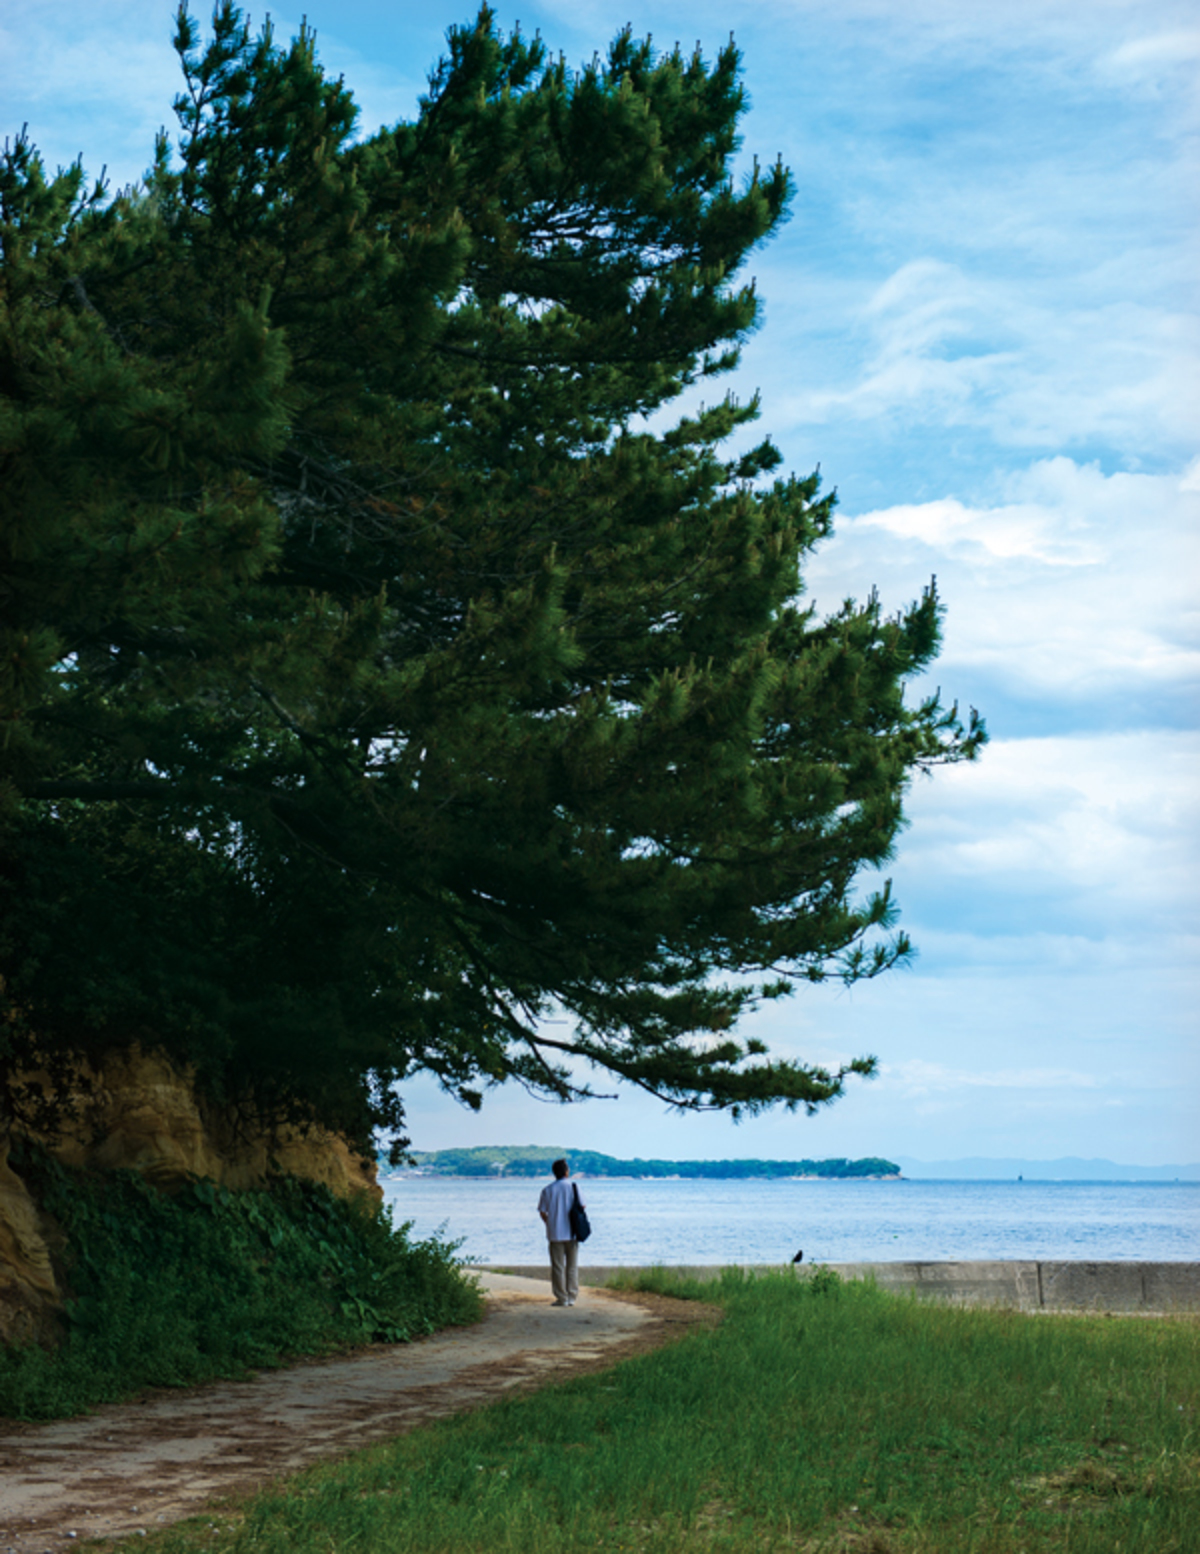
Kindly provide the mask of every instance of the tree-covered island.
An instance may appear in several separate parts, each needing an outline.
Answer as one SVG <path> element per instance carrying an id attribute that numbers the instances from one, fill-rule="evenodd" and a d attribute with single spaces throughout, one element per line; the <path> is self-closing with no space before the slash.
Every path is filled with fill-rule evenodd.
<path id="1" fill-rule="evenodd" d="M 644 1179 L 780 1179 L 784 1178 L 857 1179 L 896 1178 L 901 1174 L 899 1165 L 881 1158 L 805 1160 L 790 1161 L 759 1159 L 696 1160 L 619 1159 L 596 1151 L 532 1146 L 499 1146 L 412 1152 L 413 1165 L 425 1174 L 459 1177 L 531 1177 L 548 1175 L 554 1159 L 568 1155 L 574 1173 L 591 1177 L 630 1177 Z"/>
<path id="2" fill-rule="evenodd" d="M 0 153 L 0 1000 L 0 1124 L 59 1122 L 78 1062 L 134 1038 L 188 1067 L 212 1099 L 329 1123 L 369 1153 L 373 1128 L 401 1129 L 403 1079 L 425 1069 L 471 1108 L 503 1081 L 566 1100 L 590 1094 L 589 1072 L 692 1109 L 819 1108 L 875 1067 L 868 1055 L 834 1068 L 769 1054 L 738 1023 L 755 1005 L 811 982 L 879 976 L 911 953 L 883 881 L 914 775 L 976 756 L 985 736 L 977 717 L 904 689 L 937 655 L 941 607 L 933 586 L 907 606 L 872 596 L 820 615 L 804 600 L 803 563 L 830 532 L 835 501 L 813 474 L 787 475 L 771 438 L 750 435 L 760 407 L 719 391 L 761 309 L 747 261 L 785 218 L 795 185 L 779 163 L 735 164 L 745 100 L 736 49 L 659 52 L 627 31 L 577 69 L 484 10 L 451 36 L 414 117 L 375 132 L 361 124 L 349 85 L 324 73 L 309 30 L 285 45 L 222 0 L 207 37 L 181 8 L 176 134 L 162 134 L 143 183 L 114 192 L 76 166 L 50 173 L 23 132 Z"/>

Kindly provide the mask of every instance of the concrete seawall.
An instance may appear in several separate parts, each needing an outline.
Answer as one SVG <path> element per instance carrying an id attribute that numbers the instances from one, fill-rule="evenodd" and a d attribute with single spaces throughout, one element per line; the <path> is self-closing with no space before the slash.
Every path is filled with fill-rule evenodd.
<path id="1" fill-rule="evenodd" d="M 964 1261 L 936 1262 L 833 1263 L 825 1265 L 846 1279 L 872 1279 L 883 1289 L 960 1306 L 990 1306 L 1028 1311 L 1070 1311 L 1161 1314 L 1200 1312 L 1200 1262 Z M 614 1278 L 639 1272 L 637 1268 L 599 1265 L 580 1267 L 580 1284 L 600 1287 Z M 671 1271 L 685 1277 L 712 1281 L 722 1272 L 719 1265 L 672 1265 Z M 492 1270 L 549 1280 L 547 1265 L 505 1265 Z M 817 1265 L 782 1265 L 800 1278 L 810 1277 Z M 745 1265 L 744 1271 L 755 1275 L 781 1271 L 776 1265 Z"/>

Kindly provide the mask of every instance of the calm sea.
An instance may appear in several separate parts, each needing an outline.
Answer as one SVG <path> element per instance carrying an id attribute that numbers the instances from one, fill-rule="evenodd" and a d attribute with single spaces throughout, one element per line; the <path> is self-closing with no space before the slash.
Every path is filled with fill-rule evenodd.
<path id="1" fill-rule="evenodd" d="M 594 1230 L 582 1260 L 597 1264 L 785 1262 L 802 1248 L 806 1261 L 956 1260 L 965 1259 L 1200 1260 L 1200 1183 L 1065 1183 L 949 1181 L 649 1181 L 579 1177 Z M 473 1263 L 538 1263 L 545 1255 L 544 1233 L 535 1211 L 540 1181 L 395 1177 L 382 1182 L 397 1221 L 410 1220 L 417 1238 L 439 1231 L 463 1242 L 460 1255 Z"/>

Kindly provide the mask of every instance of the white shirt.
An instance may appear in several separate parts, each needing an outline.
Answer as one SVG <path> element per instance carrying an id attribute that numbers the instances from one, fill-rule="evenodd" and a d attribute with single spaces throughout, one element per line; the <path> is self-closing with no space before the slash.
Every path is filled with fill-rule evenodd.
<path id="1" fill-rule="evenodd" d="M 569 1220 L 569 1212 L 574 1202 L 574 1195 L 577 1185 L 570 1177 L 555 1180 L 542 1189 L 538 1202 L 538 1213 L 546 1216 L 547 1237 L 549 1241 L 565 1241 L 574 1239 Z M 583 1193 L 579 1193 L 580 1204 L 584 1203 Z"/>

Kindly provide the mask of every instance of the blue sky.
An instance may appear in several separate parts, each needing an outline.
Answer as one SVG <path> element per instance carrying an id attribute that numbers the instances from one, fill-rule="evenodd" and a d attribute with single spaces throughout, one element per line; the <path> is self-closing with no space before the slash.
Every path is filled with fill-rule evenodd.
<path id="1" fill-rule="evenodd" d="M 935 575 L 950 613 L 936 684 L 986 714 L 994 739 L 980 764 L 918 783 L 891 878 L 920 955 L 913 968 L 857 990 L 809 990 L 756 1021 L 774 1050 L 824 1061 L 875 1051 L 883 1072 L 815 1120 L 776 1114 L 734 1127 L 724 1117 L 676 1117 L 633 1093 L 568 1112 L 502 1089 L 475 1118 L 419 1080 L 406 1091 L 417 1146 L 536 1141 L 652 1155 L 1101 1156 L 1145 1165 L 1196 1159 L 1200 1092 L 1197 683 L 1200 678 L 1200 242 L 1200 31 L 1192 6 L 1169 0 L 1014 0 L 1003 9 L 975 0 L 735 0 L 724 3 L 539 3 L 497 8 L 574 61 L 589 58 L 627 21 L 662 44 L 714 50 L 734 31 L 751 96 L 743 156 L 784 157 L 798 181 L 790 225 L 749 264 L 767 305 L 733 388 L 763 394 L 763 422 L 797 472 L 819 466 L 841 498 L 839 530 L 809 569 L 809 596 L 830 607 L 873 586 L 898 607 Z M 139 176 L 176 87 L 170 5 L 154 0 L 41 0 L 0 20 L 0 133 L 28 127 L 52 164 L 82 156 L 119 183 Z M 410 114 L 449 25 L 473 13 L 446 0 L 304 0 L 322 59 L 356 91 L 366 130 Z M 271 13 L 282 35 L 301 19 L 292 1 Z"/>

